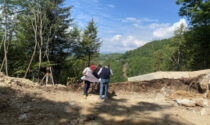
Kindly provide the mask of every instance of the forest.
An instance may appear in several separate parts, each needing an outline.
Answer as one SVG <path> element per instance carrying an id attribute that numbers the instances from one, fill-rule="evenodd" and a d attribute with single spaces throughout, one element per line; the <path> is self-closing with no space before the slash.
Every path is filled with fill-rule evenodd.
<path id="1" fill-rule="evenodd" d="M 72 6 L 66 7 L 62 6 L 65 0 L 0 0 L 0 7 L 0 72 L 3 72 L 7 75 L 15 77 L 21 77 L 30 79 L 36 82 L 40 81 L 46 72 L 46 67 L 52 66 L 53 75 L 55 82 L 63 84 L 77 83 L 80 79 L 82 70 L 91 64 L 105 64 L 109 63 L 115 75 L 111 79 L 112 82 L 119 82 L 126 81 L 125 74 L 128 77 L 158 71 L 188 71 L 210 68 L 210 0 L 177 0 L 176 3 L 180 6 L 179 15 L 188 19 L 189 21 L 189 26 L 187 27 L 182 26 L 174 32 L 174 36 L 170 38 L 161 40 L 155 40 L 141 47 L 134 50 L 128 51 L 123 54 L 101 54 L 99 52 L 102 41 L 98 36 L 98 28 L 94 20 L 95 19 L 90 20 L 85 29 L 81 29 L 81 27 L 75 24 L 71 15 Z M 126 71 L 122 70 L 126 67 Z"/>
<path id="2" fill-rule="evenodd" d="M 93 57 L 97 56 L 101 45 L 101 41 L 97 35 L 97 27 L 93 19 L 89 22 L 84 30 L 80 30 L 82 29 L 74 23 L 74 19 L 71 18 L 71 12 L 72 6 L 67 7 L 63 7 L 64 0 L 1 0 L 0 5 L 1 14 L 0 21 L 1 24 L 0 29 L 0 71 L 5 73 L 7 75 L 17 77 L 22 77 L 30 79 L 34 81 L 39 82 L 46 73 L 46 67 L 52 67 L 52 71 L 55 83 L 59 83 L 66 84 L 68 80 L 75 81 L 81 77 L 81 71 L 92 62 Z"/>

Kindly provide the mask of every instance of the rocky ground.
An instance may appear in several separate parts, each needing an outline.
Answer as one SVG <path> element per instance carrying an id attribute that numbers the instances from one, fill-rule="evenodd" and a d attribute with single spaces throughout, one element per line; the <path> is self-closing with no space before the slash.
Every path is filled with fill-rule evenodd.
<path id="1" fill-rule="evenodd" d="M 76 85 L 69 87 L 58 85 L 54 86 L 50 85 L 46 86 L 41 86 L 28 80 L 15 78 L 7 77 L 0 73 L 0 125 L 76 125 L 142 125 L 199 125 L 210 125 L 210 99 L 202 94 L 196 81 L 196 79 L 188 79 L 174 80 L 164 79 L 144 82 L 126 83 L 118 83 L 110 86 L 110 95 L 108 100 L 106 102 L 99 100 L 99 95 L 95 94 L 90 94 L 87 98 L 82 95 L 82 85 Z"/>

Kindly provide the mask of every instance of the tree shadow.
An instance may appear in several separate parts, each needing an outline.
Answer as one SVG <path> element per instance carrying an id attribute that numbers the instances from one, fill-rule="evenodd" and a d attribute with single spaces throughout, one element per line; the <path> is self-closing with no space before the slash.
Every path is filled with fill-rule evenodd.
<path id="1" fill-rule="evenodd" d="M 180 121 L 174 115 L 170 114 L 161 114 L 161 118 L 155 117 L 151 117 L 150 113 L 159 112 L 162 110 L 171 110 L 169 109 L 173 107 L 169 105 L 161 105 L 153 103 L 145 102 L 139 102 L 138 104 L 129 106 L 124 105 L 123 103 L 125 103 L 129 100 L 123 99 L 114 99 L 114 98 L 110 100 L 103 103 L 97 103 L 93 109 L 91 111 L 92 115 L 93 115 L 98 118 L 94 121 L 97 125 L 103 123 L 103 125 L 158 125 L 172 125 L 170 124 L 177 125 L 184 125 L 193 124 L 189 122 L 184 120 Z"/>
<path id="2" fill-rule="evenodd" d="M 183 120 L 184 121 L 177 120 L 177 118 L 175 118 L 175 117 L 168 114 L 166 114 L 164 115 L 160 118 L 150 117 L 139 117 L 138 119 L 134 119 L 118 120 L 119 121 L 115 120 L 107 120 L 104 118 L 100 118 L 100 120 L 98 120 L 96 124 L 100 124 L 103 123 L 103 125 L 195 125 L 187 121 Z"/>
<path id="3" fill-rule="evenodd" d="M 3 124 L 14 125 L 61 125 L 59 124 L 66 125 L 73 124 L 72 121 L 76 122 L 74 123 L 84 122 L 85 119 L 78 121 L 78 117 L 82 117 L 79 112 L 81 108 L 81 107 L 71 104 L 68 102 L 56 102 L 39 97 L 39 93 L 29 93 L 31 94 L 26 93 L 7 87 L 0 87 L 0 102 L 1 100 L 0 109 L 0 125 Z"/>
<path id="4" fill-rule="evenodd" d="M 164 114 L 160 117 L 153 117 L 149 114 L 152 112 L 158 112 L 165 109 L 170 110 L 171 106 L 155 104 L 155 103 L 144 102 L 140 102 L 134 105 L 125 105 L 130 101 L 124 98 L 119 99 L 112 97 L 108 101 L 104 102 L 98 102 L 93 105 L 89 110 L 90 114 L 86 115 L 82 115 L 81 111 L 83 107 L 75 104 L 79 103 L 71 102 L 57 102 L 50 100 L 46 99 L 39 93 L 25 93 L 19 90 L 14 89 L 7 87 L 0 87 L 0 124 L 17 125 L 85 125 L 119 125 L 167 125 L 171 124 L 176 125 L 186 125 L 191 123 L 183 120 L 181 121 L 174 116 L 170 114 Z"/>

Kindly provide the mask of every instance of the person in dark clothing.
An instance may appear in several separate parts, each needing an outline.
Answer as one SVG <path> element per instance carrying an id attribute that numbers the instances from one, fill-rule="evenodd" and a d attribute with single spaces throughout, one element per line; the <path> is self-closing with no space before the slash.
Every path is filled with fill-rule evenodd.
<path id="1" fill-rule="evenodd" d="M 107 99 L 108 95 L 108 90 L 109 86 L 110 76 L 114 74 L 113 73 L 111 69 L 110 70 L 110 65 L 109 64 L 99 70 L 98 75 L 99 75 L 101 80 L 100 83 L 100 94 L 99 92 L 100 96 L 100 99 L 103 99 L 102 97 L 103 91 L 103 86 L 105 86 L 105 90 L 104 99 L 105 99 Z"/>
<path id="2" fill-rule="evenodd" d="M 100 78 L 98 74 L 99 70 L 103 67 L 102 66 L 100 63 L 93 72 L 93 74 L 98 80 Z M 98 91 L 99 83 L 98 82 L 94 82 L 92 85 L 92 93 L 95 93 L 96 92 L 95 87 L 98 86 L 97 89 Z"/>

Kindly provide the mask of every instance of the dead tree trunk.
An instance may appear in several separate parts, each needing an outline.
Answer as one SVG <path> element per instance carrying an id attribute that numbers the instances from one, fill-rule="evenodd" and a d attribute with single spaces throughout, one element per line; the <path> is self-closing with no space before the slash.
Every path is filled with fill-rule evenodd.
<path id="1" fill-rule="evenodd" d="M 38 82 L 40 78 L 39 79 L 40 75 L 40 72 L 42 60 L 42 51 L 44 43 L 43 35 L 45 30 L 44 27 L 45 24 L 47 20 L 46 17 L 45 13 L 42 13 L 40 9 L 39 12 L 40 12 L 39 15 L 39 24 L 40 22 L 39 28 L 40 26 L 39 31 L 40 42 L 39 51 L 39 65 L 38 78 Z"/>
<path id="2" fill-rule="evenodd" d="M 35 11 L 37 10 L 32 10 L 33 12 L 34 20 L 35 18 L 34 23 L 32 19 L 31 22 L 34 32 L 35 43 L 33 53 L 32 55 L 29 63 L 25 73 L 24 78 L 26 78 L 30 68 L 33 60 L 36 53 L 37 45 L 38 45 L 37 34 L 37 28 L 38 30 L 37 21 L 37 16 Z"/>

